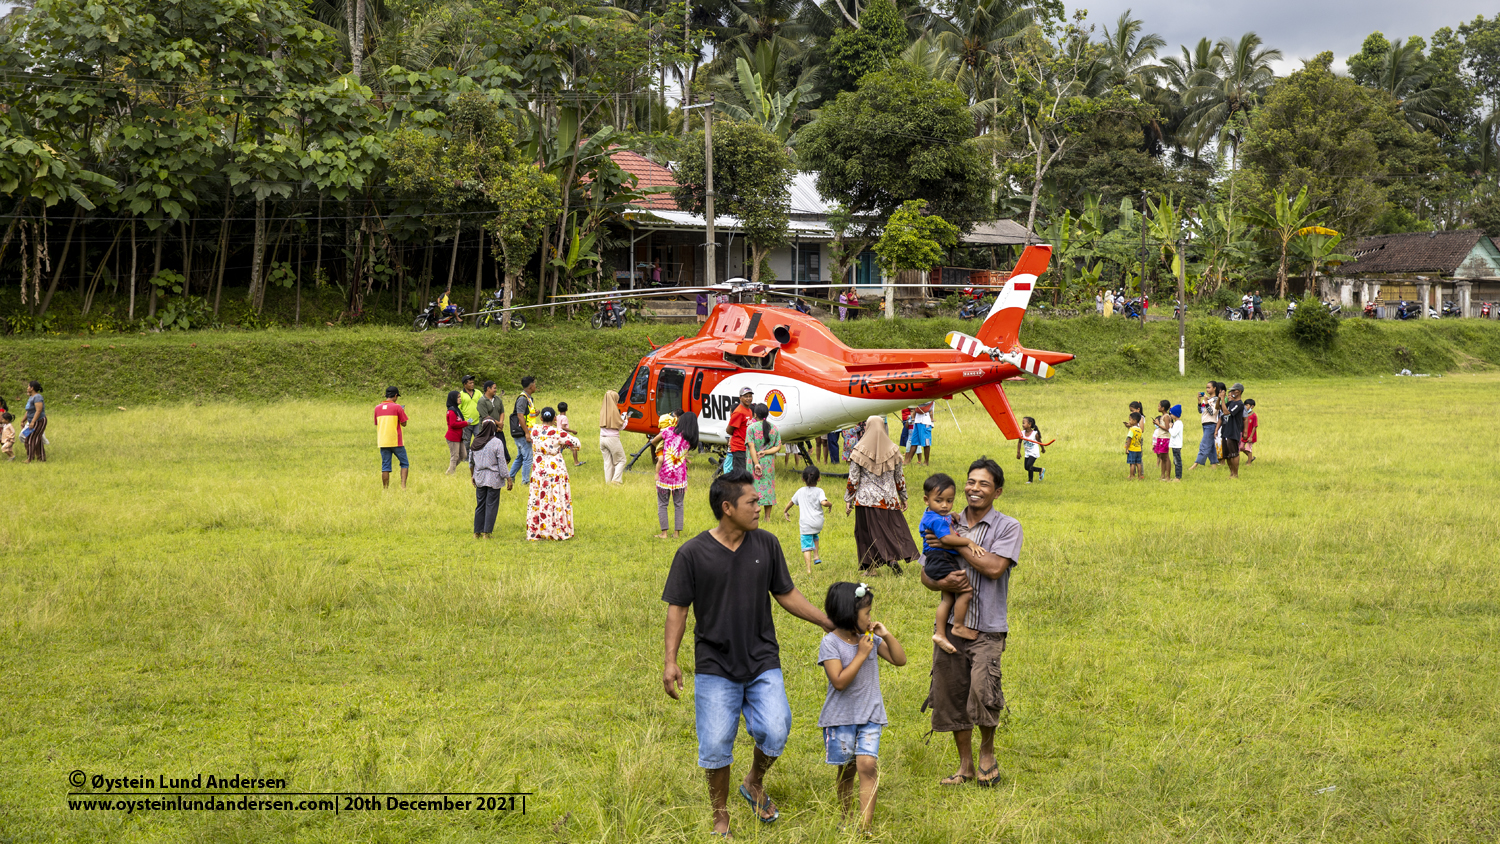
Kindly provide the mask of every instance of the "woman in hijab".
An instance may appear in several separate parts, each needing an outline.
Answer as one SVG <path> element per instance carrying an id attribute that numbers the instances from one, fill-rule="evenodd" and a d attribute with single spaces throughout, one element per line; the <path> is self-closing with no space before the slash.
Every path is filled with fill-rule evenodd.
<path id="1" fill-rule="evenodd" d="M 459 408 L 460 391 L 455 390 L 448 393 L 447 402 L 447 425 L 445 437 L 449 445 L 450 461 L 446 474 L 453 475 L 459 463 L 467 460 L 467 450 L 463 443 L 463 431 L 469 424 Z"/>
<path id="2" fill-rule="evenodd" d="M 754 488 L 764 508 L 762 522 L 769 524 L 772 510 L 776 503 L 775 476 L 775 455 L 782 450 L 782 441 L 778 431 L 769 420 L 769 406 L 763 403 L 756 403 L 751 410 L 756 420 L 747 427 L 746 443 L 749 454 L 749 463 L 754 479 Z"/>
<path id="3" fill-rule="evenodd" d="M 483 418 L 480 423 L 469 449 L 469 455 L 472 471 L 472 480 L 476 494 L 476 504 L 474 518 L 474 534 L 476 538 L 490 538 L 494 528 L 501 489 L 508 478 L 508 461 L 503 438 L 498 436 L 496 421 L 491 418 Z"/>
<path id="4" fill-rule="evenodd" d="M 574 531 L 570 481 L 562 454 L 565 449 L 580 448 L 579 440 L 556 425 L 556 411 L 548 406 L 541 411 L 538 424 L 532 427 L 530 432 L 534 450 L 534 461 L 528 505 L 527 539 L 567 540 L 573 537 Z"/>
<path id="5" fill-rule="evenodd" d="M 624 420 L 618 408 L 619 402 L 618 394 L 611 390 L 606 392 L 601 409 L 599 425 L 599 444 L 603 456 L 604 478 L 607 483 L 622 484 L 626 462 L 624 449 L 619 436 L 624 426 Z"/>
<path id="6" fill-rule="evenodd" d="M 907 495 L 900 452 L 890 439 L 882 416 L 871 416 L 866 420 L 862 437 L 849 455 L 849 473 L 846 494 L 846 514 L 852 511 L 855 516 L 855 537 L 860 571 L 868 571 L 887 563 L 900 575 L 901 568 L 897 560 L 910 561 L 920 554 L 904 517 Z"/>

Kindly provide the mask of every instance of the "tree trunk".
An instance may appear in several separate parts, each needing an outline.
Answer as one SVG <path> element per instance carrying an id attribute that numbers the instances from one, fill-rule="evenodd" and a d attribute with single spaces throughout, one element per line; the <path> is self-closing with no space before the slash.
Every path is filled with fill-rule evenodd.
<path id="1" fill-rule="evenodd" d="M 221 229 L 218 241 L 218 248 L 215 260 L 215 272 L 216 278 L 214 282 L 215 289 L 213 310 L 216 317 L 220 312 L 220 306 L 225 270 L 227 262 L 227 250 L 228 224 L 232 206 L 232 195 L 229 190 L 226 190 L 224 215 L 221 224 Z"/>
<path id="2" fill-rule="evenodd" d="M 192 233 L 190 237 L 187 220 L 180 221 L 180 231 L 182 239 L 183 265 L 182 263 L 183 284 L 182 295 L 185 299 L 190 293 L 191 261 L 191 244 L 195 241 L 197 217 L 193 216 Z"/>
<path id="3" fill-rule="evenodd" d="M 349 33 L 349 40 L 351 55 L 351 72 L 357 81 L 361 79 L 363 47 L 364 11 L 363 0 L 345 0 L 345 8 L 346 22 Z"/>
<path id="4" fill-rule="evenodd" d="M 266 234 L 265 203 L 264 198 L 256 198 L 253 242 L 253 252 L 251 260 L 251 276 L 248 299 L 252 309 L 258 314 L 262 298 L 259 292 L 263 285 L 263 263 Z"/>
<path id="5" fill-rule="evenodd" d="M 83 293 L 82 315 L 86 317 L 91 308 L 99 280 L 108 265 L 109 260 L 124 231 L 124 224 L 118 227 L 115 235 L 107 251 L 101 259 L 98 267 L 88 287 L 87 291 Z"/>
<path id="6" fill-rule="evenodd" d="M 134 313 L 136 293 L 136 278 L 138 262 L 138 246 L 136 236 L 136 222 L 133 217 L 130 222 L 131 232 L 131 268 L 129 276 L 129 291 L 128 320 L 134 322 Z"/>
<path id="7" fill-rule="evenodd" d="M 481 226 L 479 233 L 478 248 L 476 254 L 476 266 L 475 283 L 473 311 L 478 311 L 480 306 L 481 293 L 482 289 L 482 274 L 484 255 L 484 230 Z"/>
<path id="8" fill-rule="evenodd" d="M 297 245 L 296 259 L 296 298 L 294 316 L 294 325 L 300 328 L 300 306 L 302 286 L 301 281 L 301 268 L 303 261 L 303 243 L 302 236 L 299 234 Z"/>
<path id="9" fill-rule="evenodd" d="M 445 294 L 451 295 L 453 283 L 455 277 L 456 265 L 461 230 L 461 226 L 455 226 L 453 243 L 450 260 L 450 266 L 445 290 Z"/>
<path id="10" fill-rule="evenodd" d="M 156 313 L 158 287 L 154 282 L 160 275 L 162 262 L 162 254 L 164 243 L 165 223 L 162 227 L 158 228 L 156 237 L 153 274 L 151 278 L 153 282 L 149 293 L 148 317 L 154 317 Z"/>
<path id="11" fill-rule="evenodd" d="M 76 229 L 83 213 L 83 209 L 80 204 L 76 209 L 67 233 L 63 249 L 57 261 L 54 273 L 48 289 L 40 304 L 37 316 L 38 321 L 45 316 L 51 301 L 58 287 L 60 280 Z"/>
<path id="12" fill-rule="evenodd" d="M 3 263 L 3 259 L 4 255 L 21 219 L 23 208 L 26 200 L 23 198 L 16 203 L 13 210 L 10 223 L 8 225 L 3 240 L 0 240 L 0 263 Z"/>

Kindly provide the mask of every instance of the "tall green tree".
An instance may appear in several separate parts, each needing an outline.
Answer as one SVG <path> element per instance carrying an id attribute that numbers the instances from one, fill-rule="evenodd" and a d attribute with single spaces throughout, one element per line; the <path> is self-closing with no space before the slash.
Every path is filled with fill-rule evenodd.
<path id="1" fill-rule="evenodd" d="M 758 281 L 771 250 L 787 242 L 790 221 L 789 190 L 794 169 L 781 141 L 761 126 L 735 121 L 716 121 L 713 130 L 714 182 L 717 212 L 737 217 L 752 251 L 751 281 Z M 691 137 L 675 174 L 680 186 L 675 193 L 678 205 L 694 213 L 703 213 L 706 185 L 703 133 Z"/>
<path id="2" fill-rule="evenodd" d="M 931 212 L 964 229 L 990 217 L 993 209 L 988 200 L 993 176 L 975 139 L 975 122 L 964 96 L 954 84 L 932 79 L 911 66 L 902 64 L 867 75 L 855 91 L 843 93 L 822 109 L 817 120 L 800 131 L 799 158 L 803 166 L 816 173 L 819 191 L 846 208 L 851 216 L 850 252 L 854 255 L 874 240 L 885 221 L 905 200 L 925 199 Z"/>
<path id="3" fill-rule="evenodd" d="M 891 285 L 899 272 L 907 270 L 928 270 L 942 262 L 945 253 L 957 243 L 959 232 L 957 227 L 938 216 L 923 214 L 927 203 L 923 200 L 911 200 L 905 202 L 892 214 L 881 235 L 872 248 L 879 258 L 887 286 L 885 298 L 887 318 L 894 318 L 895 296 Z"/>

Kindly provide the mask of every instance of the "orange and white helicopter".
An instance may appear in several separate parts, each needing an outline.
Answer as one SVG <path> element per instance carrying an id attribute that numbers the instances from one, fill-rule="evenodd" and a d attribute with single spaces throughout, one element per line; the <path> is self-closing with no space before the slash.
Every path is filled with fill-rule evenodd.
<path id="1" fill-rule="evenodd" d="M 1074 359 L 1072 354 L 1025 349 L 1018 341 L 1018 332 L 1037 279 L 1047 270 L 1051 249 L 1044 245 L 1028 245 L 975 336 L 952 331 L 946 337 L 950 350 L 850 349 L 819 321 L 785 306 L 718 304 L 697 335 L 654 347 L 626 378 L 619 394 L 627 430 L 651 436 L 659 432 L 662 417 L 688 411 L 698 414 L 700 437 L 705 444 L 727 444 L 726 425 L 744 386 L 753 390 L 756 402 L 768 405 L 771 419 L 786 442 L 802 443 L 877 415 L 969 391 L 978 398 L 1007 440 L 1020 438 L 1020 430 L 1000 383 L 1023 373 L 1048 379 L 1055 365 Z"/>

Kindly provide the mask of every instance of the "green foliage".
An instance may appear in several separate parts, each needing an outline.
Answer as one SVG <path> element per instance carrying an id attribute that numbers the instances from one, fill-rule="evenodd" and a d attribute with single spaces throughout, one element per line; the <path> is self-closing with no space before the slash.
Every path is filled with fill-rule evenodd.
<path id="1" fill-rule="evenodd" d="M 1379 184 L 1390 168 L 1388 157 L 1413 136 L 1393 97 L 1384 92 L 1368 89 L 1351 79 L 1335 76 L 1327 67 L 1332 55 L 1325 55 L 1275 84 L 1252 119 L 1251 130 L 1243 149 L 1246 164 L 1263 178 L 1267 195 L 1277 190 L 1288 196 L 1306 188 L 1311 208 L 1328 208 L 1326 224 L 1341 231 L 1364 232 L 1385 208 L 1385 193 Z"/>
<path id="2" fill-rule="evenodd" d="M 779 139 L 760 125 L 732 120 L 714 121 L 713 136 L 715 211 L 739 218 L 747 239 L 752 247 L 752 280 L 757 280 L 770 250 L 787 242 L 790 220 L 789 189 L 794 170 L 791 160 Z M 703 213 L 706 185 L 703 133 L 697 133 L 686 147 L 683 160 L 678 164 L 677 177 L 680 186 L 674 193 L 679 206 L 695 213 Z"/>
<path id="3" fill-rule="evenodd" d="M 924 215 L 925 200 L 906 201 L 891 217 L 881 236 L 873 246 L 873 251 L 879 256 L 881 268 L 887 278 L 893 278 L 901 270 L 926 270 L 940 264 L 946 252 L 957 243 L 959 232 L 957 227 L 935 215 Z"/>
<path id="4" fill-rule="evenodd" d="M 906 200 L 925 199 L 931 211 L 963 229 L 989 217 L 988 195 L 992 185 L 990 170 L 974 138 L 974 120 L 960 91 L 951 83 L 932 79 L 910 65 L 901 64 L 865 76 L 856 91 L 841 93 L 835 101 L 821 109 L 818 120 L 803 129 L 798 150 L 801 164 L 816 172 L 820 192 L 845 206 L 853 215 L 861 236 L 872 237 L 880 225 Z"/>
<path id="5" fill-rule="evenodd" d="M 827 48 L 826 70 L 828 90 L 833 94 L 856 89 L 867 74 L 888 68 L 907 46 L 908 38 L 906 28 L 894 3 L 889 0 L 872 0 L 859 14 L 859 28 L 847 27 L 838 29 L 829 40 Z"/>
<path id="6" fill-rule="evenodd" d="M 1314 297 L 1309 296 L 1300 302 L 1290 321 L 1290 330 L 1292 337 L 1300 344 L 1311 349 L 1325 349 L 1333 345 L 1338 335 L 1340 320 L 1335 316 L 1319 301 Z"/>
<path id="7" fill-rule="evenodd" d="M 1227 361 L 1226 349 L 1227 339 L 1227 330 L 1224 321 L 1212 317 L 1194 320 L 1190 323 L 1187 338 L 1188 353 L 1193 360 L 1208 367 L 1213 371 L 1221 370 Z"/>

